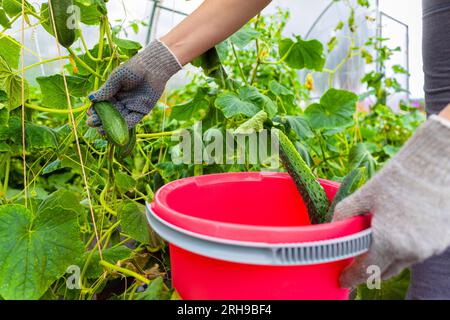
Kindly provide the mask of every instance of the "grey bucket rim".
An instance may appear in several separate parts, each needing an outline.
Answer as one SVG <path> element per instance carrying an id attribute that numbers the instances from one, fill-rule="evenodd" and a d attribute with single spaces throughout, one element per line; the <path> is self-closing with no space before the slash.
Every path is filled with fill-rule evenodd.
<path id="1" fill-rule="evenodd" d="M 369 250 L 372 242 L 372 227 L 349 236 L 325 240 L 295 243 L 272 243 L 239 241 L 208 236 L 183 229 L 168 222 L 159 217 L 152 209 L 149 203 L 146 203 L 146 213 L 147 221 L 154 231 L 171 244 L 183 249 L 202 256 L 224 261 L 254 265 L 291 266 L 301 266 L 335 262 L 352 258 L 365 253 Z"/>

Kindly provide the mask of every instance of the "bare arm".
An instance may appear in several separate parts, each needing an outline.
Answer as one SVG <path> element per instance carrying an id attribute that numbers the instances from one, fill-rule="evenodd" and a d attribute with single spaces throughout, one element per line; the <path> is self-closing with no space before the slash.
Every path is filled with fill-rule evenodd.
<path id="1" fill-rule="evenodd" d="M 195 58 L 214 46 L 224 40 L 242 27 L 247 22 L 267 6 L 271 0 L 205 0 L 202 5 L 167 34 L 160 39 L 163 43 L 167 45 L 178 59 L 183 66 Z"/>
<path id="2" fill-rule="evenodd" d="M 440 114 L 440 116 L 449 120 L 450 120 L 450 105 L 448 105 Z"/>

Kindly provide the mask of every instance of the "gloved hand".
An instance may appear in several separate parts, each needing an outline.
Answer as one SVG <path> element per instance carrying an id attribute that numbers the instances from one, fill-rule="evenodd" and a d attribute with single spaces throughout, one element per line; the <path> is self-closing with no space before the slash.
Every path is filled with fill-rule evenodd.
<path id="1" fill-rule="evenodd" d="M 369 212 L 373 214 L 372 226 L 373 230 L 373 243 L 369 252 L 357 258 L 343 273 L 340 280 L 342 287 L 352 287 L 366 282 L 368 277 L 372 275 L 367 273 L 367 267 L 374 265 L 380 268 L 382 280 L 396 275 L 409 266 L 441 253 L 450 246 L 450 121 L 437 116 L 433 116 L 419 128 L 415 134 L 378 174 L 358 191 L 337 205 L 334 220 L 336 221 Z"/>
<path id="2" fill-rule="evenodd" d="M 149 46 L 125 63 L 113 71 L 106 83 L 96 92 L 92 93 L 89 97 L 92 102 L 110 101 L 119 111 L 125 119 L 130 129 L 134 127 L 140 120 L 152 110 L 161 96 L 168 80 L 177 72 L 182 68 L 176 57 L 173 54 L 161 41 L 155 39 Z M 86 123 L 90 126 L 101 129 L 101 122 L 98 116 L 91 107 L 88 113 L 90 116 Z"/>

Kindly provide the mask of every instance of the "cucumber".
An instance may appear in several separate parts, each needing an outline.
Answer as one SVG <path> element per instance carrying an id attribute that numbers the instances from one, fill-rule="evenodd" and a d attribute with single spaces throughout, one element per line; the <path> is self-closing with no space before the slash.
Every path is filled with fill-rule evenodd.
<path id="1" fill-rule="evenodd" d="M 333 200 L 327 214 L 327 220 L 331 221 L 333 217 L 335 208 L 337 204 L 349 196 L 354 192 L 364 183 L 366 179 L 365 172 L 365 168 L 363 167 L 351 171 L 343 180 L 340 187 Z"/>
<path id="2" fill-rule="evenodd" d="M 73 17 L 68 12 L 68 8 L 74 5 L 73 0 L 48 0 L 49 4 L 53 12 L 53 17 L 55 24 L 56 33 L 56 37 L 59 43 L 66 48 L 68 48 L 75 42 L 76 38 L 76 28 L 70 28 L 68 25 L 68 21 Z M 51 22 L 52 20 L 51 15 L 49 11 L 49 18 Z"/>
<path id="3" fill-rule="evenodd" d="M 277 129 L 272 129 L 278 138 L 280 149 L 280 158 L 287 171 L 294 181 L 297 188 L 308 210 L 309 217 L 312 224 L 318 224 L 327 222 L 327 213 L 330 203 L 328 198 L 323 188 L 315 176 L 295 148 L 293 144 L 283 132 Z"/>
<path id="4" fill-rule="evenodd" d="M 103 128 L 109 141 L 110 141 L 117 146 L 122 147 L 126 146 L 129 141 L 129 132 L 127 124 L 125 120 L 119 112 L 112 103 L 105 101 L 101 102 L 95 103 L 94 102 L 93 107 L 100 119 Z"/>
<path id="5" fill-rule="evenodd" d="M 137 129 L 133 128 L 129 130 L 129 139 L 128 143 L 124 146 L 122 147 L 120 146 L 116 148 L 116 155 L 117 159 L 122 160 L 131 154 L 134 149 L 136 145 L 136 130 Z"/>

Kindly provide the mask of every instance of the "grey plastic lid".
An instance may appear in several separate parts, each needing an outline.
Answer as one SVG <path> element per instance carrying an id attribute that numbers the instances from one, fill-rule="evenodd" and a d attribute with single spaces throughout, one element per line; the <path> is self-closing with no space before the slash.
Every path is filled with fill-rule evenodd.
<path id="1" fill-rule="evenodd" d="M 232 262 L 256 265 L 290 266 L 297 265 L 309 265 L 333 262 L 351 258 L 362 254 L 368 251 L 370 247 L 372 239 L 372 229 L 368 229 L 350 236 L 320 241 L 296 243 L 278 244 L 240 241 L 217 238 L 196 233 L 178 227 L 163 220 L 154 213 L 149 204 L 147 204 L 147 219 L 151 227 L 163 238 L 170 243 L 178 247 L 197 254 L 211 258 Z"/>

